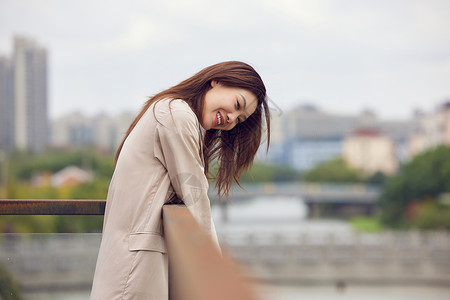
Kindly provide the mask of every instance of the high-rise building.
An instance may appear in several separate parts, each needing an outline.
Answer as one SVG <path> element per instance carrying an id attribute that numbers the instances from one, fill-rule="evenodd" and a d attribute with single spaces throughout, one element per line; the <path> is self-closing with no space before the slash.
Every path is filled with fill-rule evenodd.
<path id="1" fill-rule="evenodd" d="M 23 37 L 15 37 L 14 42 L 14 58 L 13 62 L 14 70 L 14 102 L 15 106 L 14 110 L 15 143 L 15 148 L 23 150 L 29 150 L 37 152 L 41 151 L 47 146 L 48 138 L 48 122 L 47 99 L 47 55 L 46 50 L 38 45 L 33 41 Z"/>
<path id="2" fill-rule="evenodd" d="M 0 150 L 11 150 L 14 146 L 14 106 L 13 83 L 13 70 L 11 60 L 5 57 L 0 57 Z"/>

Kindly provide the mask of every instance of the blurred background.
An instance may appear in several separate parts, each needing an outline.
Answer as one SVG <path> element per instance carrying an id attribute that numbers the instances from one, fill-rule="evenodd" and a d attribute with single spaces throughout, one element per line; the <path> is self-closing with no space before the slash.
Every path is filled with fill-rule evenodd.
<path id="1" fill-rule="evenodd" d="M 0 199 L 105 199 L 113 168 L 113 155 L 127 128 L 148 97 L 174 85 L 207 66 L 224 60 L 240 60 L 249 63 L 260 73 L 267 87 L 272 113 L 271 145 L 268 153 L 263 146 L 253 167 L 242 179 L 244 190 L 234 187 L 229 203 L 220 204 L 211 181 L 212 210 L 221 244 L 245 266 L 260 288 L 263 299 L 333 299 L 337 296 L 344 299 L 448 299 L 450 280 L 450 31 L 450 2 L 445 0 L 345 1 L 265 0 L 225 1 L 62 1 L 0 0 Z M 0 216 L 0 299 L 88 299 L 103 220 L 102 216 Z"/>

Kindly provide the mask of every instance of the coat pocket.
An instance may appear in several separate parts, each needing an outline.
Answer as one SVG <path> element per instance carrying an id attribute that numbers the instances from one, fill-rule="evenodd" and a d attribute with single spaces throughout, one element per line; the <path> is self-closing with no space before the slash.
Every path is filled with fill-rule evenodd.
<path id="1" fill-rule="evenodd" d="M 166 244 L 164 238 L 160 234 L 152 232 L 140 232 L 136 233 L 131 233 L 129 236 L 129 251 L 138 251 L 142 250 L 147 251 L 155 251 L 163 253 L 167 252 Z"/>

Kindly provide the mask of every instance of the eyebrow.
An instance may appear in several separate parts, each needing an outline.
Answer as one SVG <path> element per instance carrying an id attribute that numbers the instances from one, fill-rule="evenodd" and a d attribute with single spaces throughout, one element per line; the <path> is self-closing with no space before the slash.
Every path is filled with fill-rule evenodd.
<path id="1" fill-rule="evenodd" d="M 244 111 L 245 111 L 247 104 L 247 102 L 245 96 L 241 93 L 239 93 L 242 98 L 244 102 L 244 106 L 243 107 Z M 244 119 L 245 117 L 244 122 L 248 117 L 244 115 Z"/>
<path id="2" fill-rule="evenodd" d="M 243 99 L 244 103 L 244 107 L 242 108 L 246 109 L 247 103 L 246 99 L 243 94 L 239 93 Z"/>

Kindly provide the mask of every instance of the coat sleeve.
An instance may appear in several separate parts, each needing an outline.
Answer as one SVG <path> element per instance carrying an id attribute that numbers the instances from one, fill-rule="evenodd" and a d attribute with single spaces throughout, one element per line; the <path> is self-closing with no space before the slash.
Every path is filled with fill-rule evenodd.
<path id="1" fill-rule="evenodd" d="M 218 241 L 211 215 L 210 202 L 207 194 L 208 190 L 208 182 L 204 172 L 204 165 L 200 151 L 201 147 L 200 132 L 198 122 L 195 115 L 185 103 L 181 108 L 179 104 L 172 103 L 173 107 L 169 112 L 157 115 L 158 122 L 155 131 L 155 156 L 166 168 L 173 188 L 178 197 L 183 201 L 201 227 L 209 233 L 218 246 Z"/>

